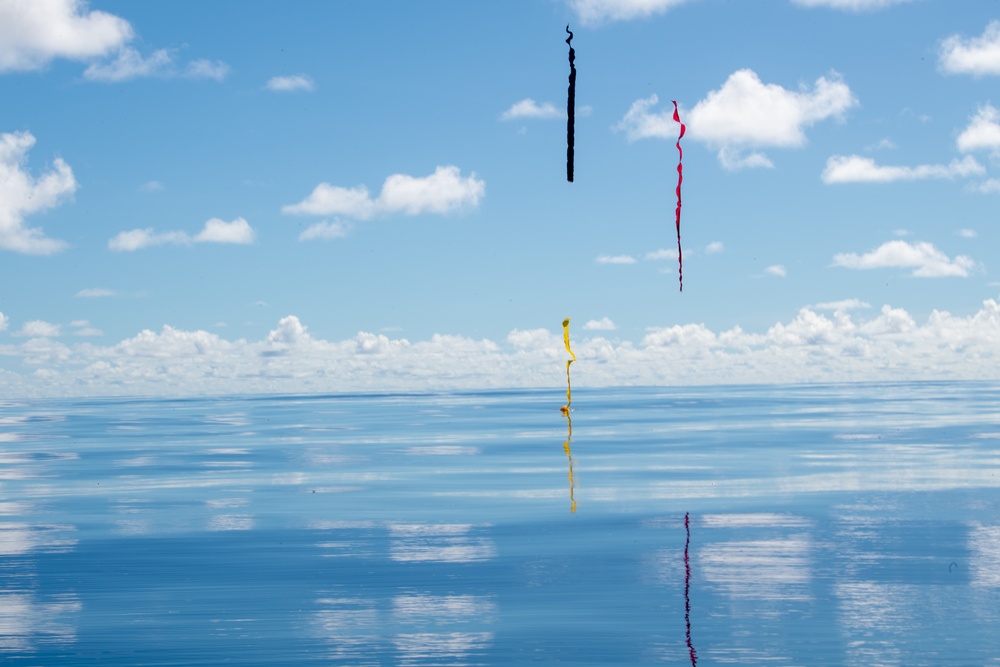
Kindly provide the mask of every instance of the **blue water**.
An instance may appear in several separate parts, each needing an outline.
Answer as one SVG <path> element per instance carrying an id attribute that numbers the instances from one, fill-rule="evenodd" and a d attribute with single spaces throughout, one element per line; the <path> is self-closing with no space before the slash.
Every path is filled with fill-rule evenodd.
<path id="1" fill-rule="evenodd" d="M 1000 665 L 1000 384 L 937 383 L 892 385 L 575 390 L 570 422 L 560 414 L 564 390 L 415 395 L 29 401 L 0 403 L 0 663 L 16 665 L 692 665 Z"/>

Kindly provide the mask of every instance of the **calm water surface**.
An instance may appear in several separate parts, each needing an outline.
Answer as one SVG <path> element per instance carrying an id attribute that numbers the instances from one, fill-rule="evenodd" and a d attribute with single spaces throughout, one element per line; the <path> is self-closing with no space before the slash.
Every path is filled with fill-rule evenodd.
<path id="1" fill-rule="evenodd" d="M 559 413 L 565 394 L 559 390 L 422 395 L 215 398 L 192 400 L 90 400 L 0 403 L 0 663 L 15 665 L 640 665 L 1000 665 L 1000 385 L 942 384 L 573 391 L 572 423 Z"/>

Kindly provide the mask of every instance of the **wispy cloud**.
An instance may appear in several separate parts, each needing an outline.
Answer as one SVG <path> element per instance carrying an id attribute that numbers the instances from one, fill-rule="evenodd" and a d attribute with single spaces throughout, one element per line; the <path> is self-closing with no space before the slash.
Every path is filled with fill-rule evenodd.
<path id="1" fill-rule="evenodd" d="M 87 11 L 86 3 L 78 0 L 34 0 L 30 2 L 0 2 L 0 72 L 39 70 L 57 58 L 83 60 L 103 56 L 118 49 L 133 37 L 133 29 L 126 20 L 106 12 L 98 11 Z"/>
<path id="2" fill-rule="evenodd" d="M 188 245 L 195 243 L 252 244 L 256 234 L 245 219 L 239 217 L 230 222 L 215 218 L 208 220 L 201 231 L 193 237 L 182 231 L 172 231 L 157 233 L 152 228 L 136 229 L 120 232 L 108 242 L 108 249 L 115 251 L 129 252 L 160 245 Z"/>
<path id="3" fill-rule="evenodd" d="M 556 119 L 565 117 L 565 113 L 552 104 L 547 102 L 540 104 L 529 98 L 526 98 L 514 104 L 500 115 L 500 120 L 506 121 L 510 120 L 531 118 L 534 119 Z"/>
<path id="4" fill-rule="evenodd" d="M 34 136 L 28 132 L 0 133 L 0 248 L 27 254 L 49 255 L 64 249 L 68 245 L 63 241 L 46 237 L 41 229 L 27 226 L 24 220 L 27 216 L 56 206 L 71 197 L 78 187 L 70 166 L 60 158 L 54 158 L 52 169 L 35 179 L 23 167 L 27 154 L 36 141 Z"/>
<path id="5" fill-rule="evenodd" d="M 825 8 L 855 12 L 869 11 L 887 8 L 893 6 L 911 2 L 914 0 L 792 0 L 792 4 L 810 8 Z"/>
<path id="6" fill-rule="evenodd" d="M 322 221 L 309 226 L 299 236 L 299 241 L 315 240 L 319 239 L 326 240 L 341 238 L 348 236 L 350 229 L 349 223 L 338 221 L 330 222 L 326 221 Z"/>
<path id="7" fill-rule="evenodd" d="M 293 75 L 272 77 L 265 85 L 265 89 L 277 92 L 310 92 L 314 91 L 316 87 L 312 78 L 305 74 L 297 74 Z"/>
<path id="8" fill-rule="evenodd" d="M 984 174 L 986 169 L 971 156 L 953 160 L 948 165 L 888 166 L 879 165 L 871 158 L 855 155 L 844 156 L 836 155 L 829 158 L 822 175 L 823 182 L 829 184 L 873 182 L 883 183 L 888 182 L 933 179 L 951 179 Z"/>
<path id="9" fill-rule="evenodd" d="M 1000 74 L 1000 21 L 992 21 L 987 26 L 981 36 L 968 38 L 958 35 L 952 35 L 941 42 L 939 53 L 939 66 L 944 72 L 951 73 L 971 74 L 976 76 Z"/>
<path id="10" fill-rule="evenodd" d="M 602 254 L 595 258 L 595 262 L 599 264 L 614 264 L 623 265 L 636 263 L 636 260 L 633 256 L 625 254 L 621 255 L 610 255 Z"/>
<path id="11" fill-rule="evenodd" d="M 719 253 L 724 252 L 725 248 L 723 242 L 719 241 L 715 241 L 708 244 L 705 249 L 706 254 L 715 254 Z"/>
<path id="12" fill-rule="evenodd" d="M 78 291 L 75 296 L 78 298 L 101 298 L 117 296 L 118 293 L 114 290 L 103 288 L 85 288 Z"/>
<path id="13" fill-rule="evenodd" d="M 821 310 L 839 311 L 859 309 L 866 309 L 871 308 L 870 304 L 855 298 L 837 301 L 817 303 L 813 307 L 814 309 Z"/>
<path id="14" fill-rule="evenodd" d="M 911 274 L 916 277 L 967 277 L 977 264 L 970 258 L 962 255 L 951 258 L 928 242 L 911 243 L 900 240 L 893 240 L 885 243 L 870 252 L 862 254 L 852 253 L 840 253 L 834 256 L 833 265 L 851 269 L 876 269 L 893 268 L 912 269 Z"/>
<path id="15" fill-rule="evenodd" d="M 733 73 L 719 89 L 711 92 L 686 114 L 686 121 L 692 138 L 718 149 L 720 162 L 726 169 L 735 169 L 773 166 L 771 160 L 757 148 L 794 148 L 806 144 L 805 129 L 823 120 L 840 117 L 858 103 L 847 84 L 837 75 L 818 78 L 812 89 L 790 91 L 776 84 L 764 84 L 753 70 L 743 69 Z M 614 130 L 624 132 L 629 141 L 647 138 L 675 139 L 679 128 L 672 117 L 673 109 L 653 110 L 660 100 L 655 95 L 635 101 L 621 121 L 614 126 Z"/>
<path id="16" fill-rule="evenodd" d="M 607 22 L 646 18 L 662 14 L 672 8 L 686 3 L 691 0 L 567 0 L 567 4 L 576 14 L 581 23 L 592 26 Z"/>
<path id="17" fill-rule="evenodd" d="M 377 215 L 400 214 L 410 215 L 431 214 L 445 214 L 465 208 L 475 208 L 485 194 L 485 183 L 474 174 L 463 178 L 457 166 L 438 166 L 433 174 L 425 177 L 415 177 L 404 174 L 394 174 L 387 178 L 378 197 L 373 199 L 365 185 L 349 188 L 321 183 L 301 202 L 281 207 L 284 214 L 314 215 L 335 215 L 358 219 L 367 219 Z"/>
<path id="18" fill-rule="evenodd" d="M 148 77 L 167 78 L 210 79 L 222 82 L 231 69 L 225 62 L 200 59 L 192 61 L 182 68 L 178 68 L 175 61 L 175 51 L 167 49 L 159 49 L 144 57 L 136 48 L 124 46 L 117 51 L 115 58 L 109 61 L 91 63 L 84 72 L 83 76 L 87 80 L 104 83 L 115 83 Z"/>
<path id="19" fill-rule="evenodd" d="M 25 323 L 20 330 L 14 333 L 14 336 L 36 338 L 43 338 L 56 337 L 60 336 L 61 331 L 58 325 L 41 320 L 33 320 Z"/>
<path id="20" fill-rule="evenodd" d="M 617 329 L 617 328 L 613 321 L 607 317 L 604 317 L 599 320 L 589 320 L 583 327 L 584 330 L 599 331 L 612 331 Z"/>

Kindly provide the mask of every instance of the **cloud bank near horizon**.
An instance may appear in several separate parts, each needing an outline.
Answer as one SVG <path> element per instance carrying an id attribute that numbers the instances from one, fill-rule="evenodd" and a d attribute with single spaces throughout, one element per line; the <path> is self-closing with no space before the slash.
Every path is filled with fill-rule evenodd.
<path id="1" fill-rule="evenodd" d="M 566 354 L 558 327 L 511 331 L 504 341 L 478 340 L 458 335 L 434 334 L 429 340 L 417 341 L 364 332 L 343 341 L 328 341 L 313 335 L 297 316 L 288 315 L 260 341 L 228 340 L 204 330 L 187 331 L 166 325 L 159 331 L 145 330 L 114 345 L 102 346 L 88 342 L 62 343 L 59 325 L 40 321 L 25 323 L 0 344 L 0 356 L 12 359 L 17 370 L 0 370 L 0 396 L 10 399 L 50 396 L 147 395 L 171 396 L 225 394 L 471 390 L 561 387 Z M 746 332 L 741 327 L 716 332 L 699 323 L 650 328 L 637 342 L 603 336 L 613 328 L 608 317 L 574 332 L 573 348 L 578 358 L 573 377 L 575 387 L 795 383 L 921 380 L 994 380 L 1000 352 L 1000 301 L 990 298 L 972 315 L 964 317 L 936 310 L 920 325 L 906 310 L 886 305 L 875 315 L 864 320 L 852 312 L 859 309 L 857 300 L 803 307 L 791 321 L 776 323 L 763 333 Z"/>

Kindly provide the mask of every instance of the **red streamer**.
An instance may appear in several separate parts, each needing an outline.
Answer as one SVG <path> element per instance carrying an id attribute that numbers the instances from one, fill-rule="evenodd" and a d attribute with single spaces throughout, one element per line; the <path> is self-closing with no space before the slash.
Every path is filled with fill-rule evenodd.
<path id="1" fill-rule="evenodd" d="M 683 153 L 680 142 L 684 135 L 686 130 L 685 124 L 681 122 L 678 110 L 677 102 L 673 101 L 674 109 L 673 118 L 680 126 L 679 134 L 676 145 L 679 155 L 679 159 L 677 169 L 678 177 L 676 189 L 676 196 L 677 202 L 675 212 L 675 223 L 677 235 L 680 291 L 683 292 L 683 279 L 682 254 L 680 228 L 681 224 L 681 187 L 683 180 Z"/>

